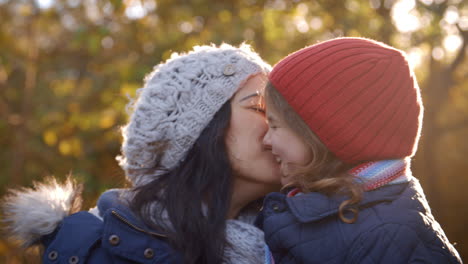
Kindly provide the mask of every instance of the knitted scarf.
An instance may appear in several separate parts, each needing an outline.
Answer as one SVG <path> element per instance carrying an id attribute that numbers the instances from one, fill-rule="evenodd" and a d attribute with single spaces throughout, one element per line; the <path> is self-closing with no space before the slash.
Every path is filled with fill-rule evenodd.
<path id="1" fill-rule="evenodd" d="M 271 263 L 272 260 L 268 261 L 268 257 L 272 258 L 265 243 L 263 232 L 252 224 L 245 222 L 242 220 L 236 219 L 238 220 L 227 220 L 226 227 L 226 236 L 229 246 L 226 247 L 224 251 L 224 259 L 223 264 L 232 264 L 243 263 L 248 264 Z"/>
<path id="2" fill-rule="evenodd" d="M 353 168 L 349 171 L 363 187 L 364 191 L 368 191 L 376 189 L 386 185 L 408 182 L 412 174 L 410 168 L 410 161 L 409 157 L 404 159 L 387 160 L 367 162 L 360 164 Z M 287 197 L 292 197 L 301 193 L 300 188 L 295 188 L 287 193 Z"/>
<path id="3" fill-rule="evenodd" d="M 249 264 L 270 263 L 272 262 L 266 262 L 267 251 L 265 251 L 266 244 L 264 239 L 264 235 L 263 231 L 253 225 L 258 212 L 255 210 L 246 210 L 239 215 L 237 219 L 230 219 L 226 221 L 226 226 L 225 230 L 227 245 L 224 250 L 224 259 L 222 264 L 233 264 L 242 263 Z M 153 202 L 150 206 L 151 214 L 153 216 L 159 215 L 159 218 L 154 218 L 154 221 L 159 223 L 170 229 L 173 228 L 168 215 L 166 211 L 161 211 L 161 207 L 157 202 Z"/>
<path id="4" fill-rule="evenodd" d="M 350 174 L 356 177 L 358 181 L 362 184 L 364 191 L 368 191 L 376 189 L 385 185 L 396 184 L 409 181 L 411 174 L 409 157 L 408 159 L 404 159 L 386 160 L 369 162 L 361 164 L 357 166 L 350 170 Z"/>

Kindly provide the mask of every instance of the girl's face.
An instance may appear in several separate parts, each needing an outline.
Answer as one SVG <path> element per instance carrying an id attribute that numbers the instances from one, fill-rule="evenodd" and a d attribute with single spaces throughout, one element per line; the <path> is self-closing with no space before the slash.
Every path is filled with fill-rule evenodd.
<path id="1" fill-rule="evenodd" d="M 243 87 L 238 90 L 231 100 L 231 118 L 227 135 L 226 142 L 231 164 L 234 170 L 235 180 L 235 185 L 242 185 L 242 192 L 257 192 L 258 198 L 269 192 L 276 190 L 280 185 L 280 176 L 279 167 L 274 158 L 270 150 L 263 145 L 262 141 L 268 129 L 266 121 L 263 101 L 263 97 L 260 92 L 265 86 L 266 80 L 266 76 L 259 74 L 250 78 Z"/>
<path id="2" fill-rule="evenodd" d="M 292 181 L 291 173 L 293 172 L 297 166 L 306 166 L 312 159 L 312 151 L 304 141 L 283 121 L 275 110 L 270 107 L 267 112 L 268 131 L 264 137 L 263 142 L 266 147 L 271 148 L 272 153 L 275 157 L 276 162 L 280 165 L 281 177 L 281 184 L 284 186 Z"/>

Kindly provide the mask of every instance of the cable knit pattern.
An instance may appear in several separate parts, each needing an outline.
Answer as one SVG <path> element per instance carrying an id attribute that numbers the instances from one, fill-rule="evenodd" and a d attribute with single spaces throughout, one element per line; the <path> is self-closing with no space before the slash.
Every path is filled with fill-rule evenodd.
<path id="1" fill-rule="evenodd" d="M 224 262 L 229 264 L 240 263 L 252 264 L 257 263 L 264 263 L 265 259 L 265 247 L 264 236 L 261 230 L 250 224 L 237 220 L 228 220 L 226 224 L 226 236 L 229 246 L 225 249 L 224 254 L 225 259 Z"/>
<path id="2" fill-rule="evenodd" d="M 152 73 L 147 76 L 144 87 L 137 92 L 137 99 L 128 106 L 130 121 L 122 130 L 123 140 L 122 155 L 117 158 L 121 167 L 125 170 L 128 178 L 134 185 L 139 186 L 149 182 L 163 171 L 172 169 L 183 159 L 188 151 L 222 105 L 230 99 L 237 90 L 250 76 L 260 73 L 267 74 L 271 67 L 262 60 L 248 45 L 244 44 L 237 48 L 224 43 L 221 47 L 209 46 L 196 46 L 191 52 L 182 55 L 174 54 L 168 61 L 155 67 Z M 148 175 L 148 169 L 155 168 L 159 160 L 158 172 Z M 161 147 L 165 149 L 164 155 L 158 157 L 157 150 Z"/>

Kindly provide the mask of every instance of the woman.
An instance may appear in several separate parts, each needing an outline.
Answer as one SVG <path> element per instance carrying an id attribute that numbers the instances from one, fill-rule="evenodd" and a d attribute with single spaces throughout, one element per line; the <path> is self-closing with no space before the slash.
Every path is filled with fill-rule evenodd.
<path id="1" fill-rule="evenodd" d="M 270 151 L 262 146 L 262 139 L 267 130 L 259 90 L 263 88 L 270 68 L 247 44 L 237 48 L 224 44 L 219 47 L 209 46 L 195 47 L 193 51 L 182 55 L 175 55 L 165 63 L 158 65 L 146 79 L 144 88 L 138 91 L 138 98 L 131 106 L 130 121 L 122 130 L 123 137 L 122 154 L 118 160 L 132 185 L 132 189 L 109 190 L 100 197 L 96 207 L 88 212 L 83 211 L 67 216 L 74 208 L 77 192 L 70 181 L 62 188 L 54 182 L 50 185 L 37 185 L 35 190 L 12 191 L 4 203 L 5 213 L 14 235 L 27 246 L 40 242 L 45 245 L 44 263 L 66 262 L 73 263 L 148 263 L 262 263 L 265 257 L 263 233 L 251 224 L 250 220 L 256 211 L 255 202 L 279 186 L 279 169 Z"/>

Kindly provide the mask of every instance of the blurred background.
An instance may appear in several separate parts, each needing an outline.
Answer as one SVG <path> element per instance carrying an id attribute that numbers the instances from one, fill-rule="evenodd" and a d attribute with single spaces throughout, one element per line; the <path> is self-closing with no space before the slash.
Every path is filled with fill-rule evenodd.
<path id="1" fill-rule="evenodd" d="M 11 187 L 32 186 L 32 181 L 51 175 L 64 179 L 69 173 L 85 184 L 84 209 L 92 207 L 101 192 L 109 188 L 120 187 L 125 184 L 124 175 L 114 158 L 119 152 L 119 127 L 126 122 L 125 107 L 128 95 L 133 96 L 147 73 L 157 64 L 169 58 L 171 53 L 187 51 L 194 45 L 225 42 L 233 44 L 250 43 L 261 56 L 272 65 L 287 54 L 310 44 L 338 36 L 359 36 L 373 38 L 406 51 L 418 77 L 426 110 L 420 147 L 412 165 L 414 174 L 421 181 L 435 216 L 464 259 L 468 258 L 468 230 L 465 226 L 468 221 L 468 161 L 468 57 L 468 1 L 456 0 L 321 0 L 314 1 L 284 0 L 22 0 L 0 0 L 0 197 Z M 0 239 L 0 263 L 39 263 L 38 250 L 25 252 L 7 241 L 3 233 Z"/>

